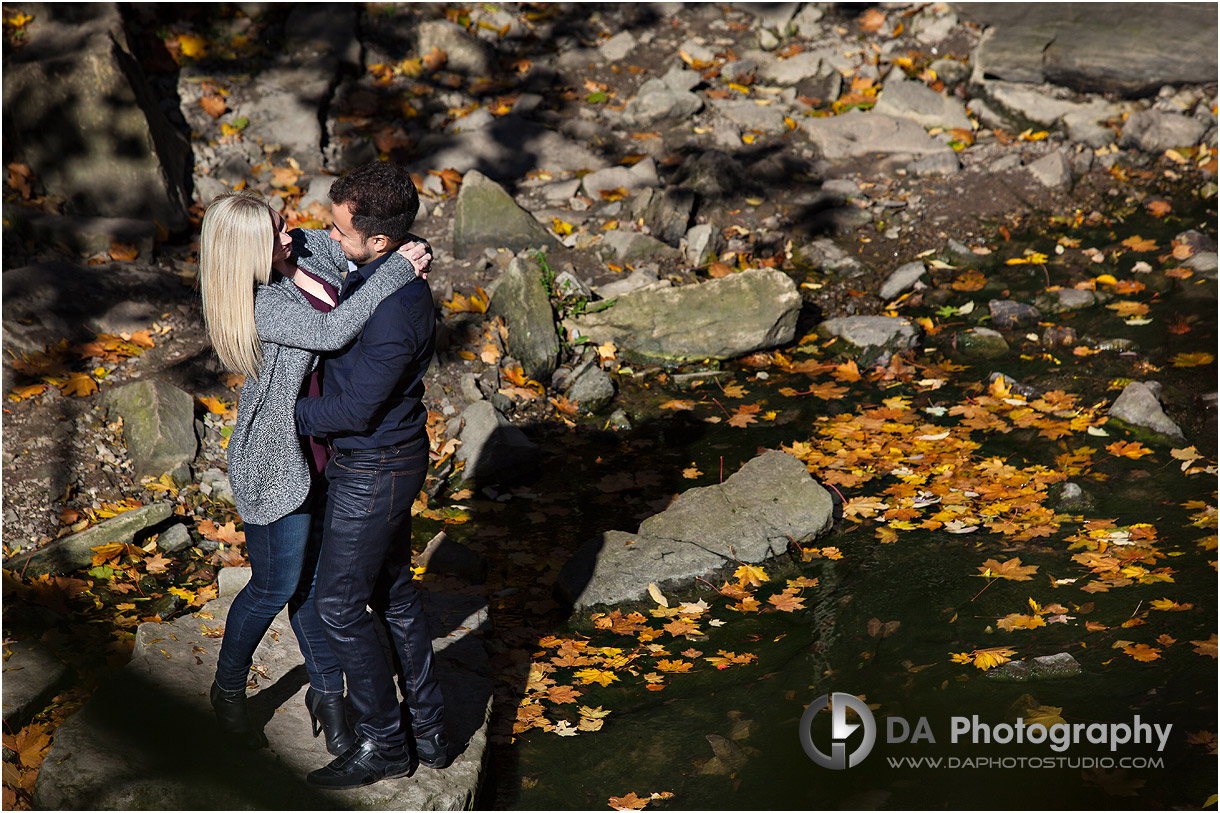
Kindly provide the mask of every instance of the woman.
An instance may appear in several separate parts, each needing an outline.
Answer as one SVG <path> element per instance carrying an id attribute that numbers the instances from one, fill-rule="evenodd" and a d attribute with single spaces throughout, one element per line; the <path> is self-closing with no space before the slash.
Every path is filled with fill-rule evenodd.
<path id="1" fill-rule="evenodd" d="M 267 739 L 248 717 L 245 687 L 254 652 L 275 616 L 287 605 L 311 684 L 305 696 L 315 737 L 324 729 L 328 751 L 338 756 L 355 741 L 344 712 L 342 672 L 328 645 L 312 607 L 313 566 L 306 567 L 310 536 L 312 492 L 326 461 L 326 449 L 315 443 L 304 448 L 296 430 L 292 407 L 302 394 L 318 394 L 317 353 L 340 349 L 356 336 L 381 300 L 415 278 L 415 266 L 425 271 L 431 259 L 425 243 L 408 242 L 348 299 L 336 307 L 341 269 L 347 269 L 347 260 L 325 231 L 297 231 L 289 236 L 283 219 L 256 195 L 243 192 L 223 195 L 214 200 L 204 216 L 201 240 L 201 286 L 206 330 L 224 367 L 246 376 L 239 401 L 237 420 L 228 445 L 229 475 L 245 533 L 252 578 L 231 604 L 210 697 L 223 733 L 244 747 L 265 747 Z"/>

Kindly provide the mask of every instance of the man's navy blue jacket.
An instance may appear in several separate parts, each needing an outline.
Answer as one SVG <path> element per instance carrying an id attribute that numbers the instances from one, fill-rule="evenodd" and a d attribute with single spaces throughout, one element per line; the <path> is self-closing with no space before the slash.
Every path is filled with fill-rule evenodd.
<path id="1" fill-rule="evenodd" d="M 381 302 L 354 342 L 325 360 L 322 396 L 298 399 L 295 410 L 298 427 L 303 434 L 329 438 L 336 450 L 355 450 L 392 446 L 424 438 L 427 415 L 422 399 L 424 389 L 423 378 L 434 353 L 435 314 L 431 292 L 425 280 L 417 278 Z M 347 274 L 338 301 L 347 299 L 391 255 L 387 254 Z"/>

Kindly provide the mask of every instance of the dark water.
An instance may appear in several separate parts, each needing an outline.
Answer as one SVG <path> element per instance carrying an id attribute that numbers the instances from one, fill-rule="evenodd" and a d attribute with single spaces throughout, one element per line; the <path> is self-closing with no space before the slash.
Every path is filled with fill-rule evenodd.
<path id="1" fill-rule="evenodd" d="M 1216 790 L 1216 659 L 1194 649 L 1216 633 L 1215 528 L 1182 504 L 1192 500 L 1215 507 L 1215 476 L 1184 476 L 1168 445 L 1147 441 L 1154 454 L 1139 460 L 1103 459 L 1083 477 L 1074 477 L 1097 501 L 1083 518 L 1155 525 L 1161 566 L 1173 568 L 1173 582 L 1131 585 L 1091 594 L 1080 589 L 1089 579 L 1064 540 L 1081 526 L 1069 522 L 1049 537 L 1018 544 L 992 533 L 903 532 L 893 544 L 880 544 L 873 523 L 842 522 L 817 544 L 840 548 L 843 559 L 768 563 L 774 586 L 799 574 L 820 579 L 819 587 L 805 590 L 806 610 L 742 614 L 699 583 L 678 600 L 706 599 L 713 607 L 700 621 L 707 640 L 656 639 L 674 657 L 689 646 L 709 656 L 721 649 L 757 654 L 757 662 L 718 671 L 697 655 L 691 673 L 668 675 L 664 691 L 652 692 L 626 671 L 611 686 L 579 685 L 569 668 L 549 675 L 584 692 L 578 703 L 611 710 L 602 729 L 565 738 L 535 729 L 516 736 L 512 770 L 497 773 L 498 797 L 521 809 L 603 808 L 611 796 L 672 792 L 657 808 L 854 809 L 1128 809 L 1201 807 Z M 647 491 L 663 494 L 720 481 L 761 449 L 814 439 L 817 418 L 877 405 L 886 397 L 910 396 L 915 409 L 961 402 L 994 369 L 1039 387 L 1080 394 L 1084 405 L 1113 399 L 1126 380 L 1158 378 L 1175 404 L 1215 391 L 1215 364 L 1180 369 L 1169 362 L 1178 353 L 1215 350 L 1215 282 L 1131 273 L 1131 265 L 1148 255 L 1130 254 L 1102 266 L 1072 270 L 1050 266 L 1053 283 L 1104 273 L 1148 281 L 1149 291 L 1114 296 L 1149 303 L 1151 324 L 1131 325 L 1101 306 L 1045 319 L 1092 338 L 1129 338 L 1140 347 L 1139 363 L 1110 350 L 1082 358 L 1029 343 L 992 362 L 963 361 L 942 339 L 927 342 L 936 350 L 915 361 L 967 363 L 946 388 L 920 394 L 902 383 L 855 383 L 843 399 L 786 398 L 777 391 L 828 379 L 729 365 L 734 379 L 750 392 L 735 401 L 713 388 L 684 393 L 650 375 L 623 387 L 619 400 L 640 419 L 636 430 L 613 440 L 581 440 L 568 445 L 569 463 L 544 475 L 531 491 L 565 493 L 573 478 L 617 471 L 652 471 L 653 480 L 630 501 L 606 494 L 545 525 L 513 526 L 527 548 L 584 528 L 633 530 L 640 517 L 664 507 L 641 505 Z M 1172 725 L 1166 746 L 1077 744 L 1058 752 L 1046 744 L 952 742 L 951 719 L 968 718 L 990 726 L 1017 719 L 1012 708 L 1026 695 L 1025 703 L 1058 708 L 1065 723 Z M 836 692 L 865 697 L 877 724 L 877 742 L 863 763 L 846 771 L 815 765 L 798 741 L 802 712 L 815 697 Z M 1000 682 L 950 654 L 1003 645 L 1017 650 L 1016 658 L 1068 652 L 1082 664 L 1083 675 L 1039 682 Z M 1111 423 L 1107 438 L 1079 434 L 1051 442 L 1028 430 L 1000 436 L 975 432 L 979 459 L 998 455 L 1014 466 L 1047 465 L 1066 450 L 1135 439 Z M 982 267 L 991 282 L 985 290 L 955 295 L 954 304 L 1008 297 L 1027 300 L 1047 283 L 1040 268 L 1001 265 L 1021 252 L 1008 247 Z M 1136 214 L 1124 225 L 1026 235 L 1024 244 L 1050 255 L 1060 232 L 1104 248 L 1135 232 L 1169 243 L 1168 227 Z M 1011 632 L 995 629 L 997 618 L 1029 610 L 1028 600 L 1066 606 L 1067 622 Z M 983 560 L 1016 557 L 1040 568 L 1030 581 L 988 580 L 977 575 Z M 589 628 L 587 616 L 545 633 L 589 638 L 589 646 L 637 647 L 635 639 Z M 702 421 L 709 415 L 725 416 L 741 403 L 759 403 L 777 416 L 742 429 Z M 1215 456 L 1214 419 L 1201 408 L 1186 417 L 1186 430 L 1210 463 Z M 918 743 L 886 741 L 895 716 L 931 734 Z M 1141 663 L 1113 646 L 1116 641 L 1150 644 L 1160 650 L 1158 659 Z M 813 718 L 812 741 L 829 752 L 832 715 L 824 711 Z M 671 414 L 657 408 L 672 397 L 706 401 L 694 413 Z M 841 490 L 849 497 L 880 494 L 892 477 Z M 1151 601 L 1165 597 L 1194 607 L 1182 612 L 1150 611 Z M 549 717 L 576 722 L 575 706 L 545 705 Z M 889 636 L 869 635 L 871 620 L 901 623 Z M 858 728 L 845 740 L 848 753 L 859 747 L 864 734 Z M 703 474 L 692 482 L 677 472 L 693 464 Z M 1169 330 L 1174 321 L 1191 325 L 1185 333 Z M 965 766 L 963 760 L 1011 760 Z M 787 349 L 795 361 L 810 357 Z M 710 628 L 709 616 L 727 623 Z"/>

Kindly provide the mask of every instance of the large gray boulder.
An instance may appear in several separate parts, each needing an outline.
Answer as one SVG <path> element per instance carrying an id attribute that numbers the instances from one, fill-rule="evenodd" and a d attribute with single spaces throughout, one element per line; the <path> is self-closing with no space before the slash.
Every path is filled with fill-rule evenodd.
<path id="1" fill-rule="evenodd" d="M 536 261 L 514 258 L 502 276 L 492 296 L 488 310 L 489 316 L 500 316 L 505 320 L 508 330 L 507 347 L 509 354 L 518 359 L 529 377 L 539 381 L 548 381 L 558 364 L 559 342 L 550 301 L 542 276 L 542 267 Z"/>
<path id="2" fill-rule="evenodd" d="M 446 727 L 456 760 L 442 772 L 420 767 L 412 777 L 384 781 L 357 790 L 323 791 L 305 784 L 305 774 L 332 761 L 321 739 L 312 737 L 304 697 L 308 685 L 297 644 L 285 612 L 279 615 L 255 652 L 253 677 L 260 684 L 249 700 L 255 721 L 263 725 L 270 747 L 260 752 L 236 752 L 220 741 L 208 697 L 231 595 L 208 602 L 201 611 L 167 623 L 140 624 L 130 664 L 93 694 L 82 710 L 60 725 L 35 787 L 36 806 L 42 809 L 337 809 L 341 808 L 462 810 L 472 807 L 486 755 L 491 689 L 481 636 L 491 628 L 486 607 L 479 599 L 426 592 L 424 598 L 446 710 Z M 182 734 L 189 731 L 192 747 L 207 758 L 187 758 L 182 751 Z"/>
<path id="3" fill-rule="evenodd" d="M 121 513 L 83 531 L 54 540 L 32 551 L 18 553 L 5 561 L 5 569 L 33 577 L 45 574 L 66 573 L 87 567 L 91 564 L 94 548 L 113 543 L 131 544 L 139 533 L 169 519 L 173 514 L 173 504 L 160 502 Z"/>
<path id="4" fill-rule="evenodd" d="M 528 212 L 519 206 L 501 186 L 480 172 L 473 170 L 465 175 L 459 191 L 454 222 L 454 255 L 462 259 L 483 248 L 504 248 L 514 251 L 532 248 L 553 247 L 559 245 L 545 227 Z"/>
<path id="5" fill-rule="evenodd" d="M 1127 385 L 1108 411 L 1110 417 L 1132 428 L 1148 430 L 1180 442 L 1185 439 L 1181 428 L 1166 415 L 1156 393 L 1159 389 L 1159 384 L 1134 381 Z"/>
<path id="6" fill-rule="evenodd" d="M 168 382 L 157 380 L 146 380 L 131 383 L 106 392 L 105 403 L 110 412 L 122 416 L 124 437 L 135 477 L 154 476 L 172 472 L 193 460 L 199 447 L 194 426 L 194 406 L 192 397 Z"/>
<path id="7" fill-rule="evenodd" d="M 618 297 L 614 305 L 599 312 L 584 314 L 569 321 L 570 326 L 599 343 L 608 341 L 636 356 L 666 362 L 682 362 L 705 359 L 726 359 L 786 343 L 793 338 L 801 299 L 792 280 L 783 273 L 772 270 L 750 270 L 700 284 L 666 288 L 655 287 L 628 293 Z"/>
<path id="8" fill-rule="evenodd" d="M 460 478 L 477 484 L 504 482 L 528 476 L 537 466 L 541 457 L 541 449 L 518 428 L 510 423 L 489 401 L 481 400 L 471 404 L 463 411 L 447 434 L 451 437 L 456 436 L 461 442 L 455 458 L 465 465 Z"/>
<path id="9" fill-rule="evenodd" d="M 50 194 L 66 199 L 66 210 L 75 214 L 155 220 L 173 230 L 187 227 L 190 150 L 185 139 L 166 119 L 131 52 L 117 6 L 110 3 L 82 4 L 39 4 L 23 4 L 21 10 L 35 17 L 28 29 L 28 41 L 19 49 L 5 48 L 3 93 L 6 159 L 26 163 Z"/>
<path id="10" fill-rule="evenodd" d="M 558 582 L 559 593 L 577 608 L 642 599 L 647 593 L 648 584 L 702 576 L 734 562 L 756 563 L 784 552 L 790 542 L 801 544 L 813 539 L 831 527 L 832 505 L 830 494 L 811 478 L 803 462 L 783 452 L 767 452 L 749 461 L 722 484 L 687 490 L 667 510 L 644 521 L 635 535 L 617 531 L 606 532 L 586 542 L 562 568 Z"/>
<path id="11" fill-rule="evenodd" d="M 921 333 L 920 328 L 908 319 L 900 317 L 872 316 L 846 316 L 826 320 L 817 327 L 818 333 L 829 338 L 836 338 L 841 340 L 836 349 L 841 349 L 864 365 L 887 364 L 893 353 L 916 347 Z"/>

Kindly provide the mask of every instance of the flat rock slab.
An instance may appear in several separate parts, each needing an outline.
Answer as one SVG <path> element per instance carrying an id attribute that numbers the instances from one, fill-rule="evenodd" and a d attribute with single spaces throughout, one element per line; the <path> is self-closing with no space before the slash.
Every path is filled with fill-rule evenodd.
<path id="1" fill-rule="evenodd" d="M 691 489 L 681 495 L 667 510 L 644 521 L 635 535 L 619 531 L 605 532 L 583 544 L 561 570 L 558 582 L 560 593 L 577 608 L 636 600 L 646 595 L 648 584 L 702 576 L 733 562 L 757 563 L 785 551 L 790 542 L 805 543 L 827 530 L 832 522 L 832 502 L 829 493 L 811 478 L 804 464 L 787 453 L 772 451 L 752 459 L 722 484 Z"/>
<path id="2" fill-rule="evenodd" d="M 70 342 L 92 341 L 96 332 L 136 331 L 146 329 L 170 307 L 190 304 L 197 294 L 174 275 L 152 266 L 130 263 L 84 266 L 56 260 L 5 271 L 3 282 L 3 343 L 5 348 L 19 353 L 39 350 L 66 337 Z"/>
<path id="3" fill-rule="evenodd" d="M 832 162 L 875 155 L 900 155 L 919 158 L 938 153 L 953 153 L 950 147 L 930 137 L 921 125 L 908 119 L 855 110 L 839 116 L 803 120 L 801 125 L 808 137 L 817 147 L 824 159 Z"/>
<path id="4" fill-rule="evenodd" d="M 462 810 L 473 806 L 486 754 L 486 731 L 492 693 L 481 635 L 490 626 L 485 604 L 474 598 L 425 593 L 443 693 L 451 748 L 460 751 L 452 765 L 441 772 L 421 767 L 414 775 L 348 791 L 322 791 L 305 783 L 305 774 L 331 761 L 321 738 L 312 738 L 304 697 L 308 681 L 286 613 L 279 614 L 253 658 L 260 688 L 250 699 L 253 718 L 262 723 L 271 747 L 253 753 L 233 751 L 220 741 L 207 694 L 213 677 L 221 639 L 208 636 L 222 627 L 232 596 L 211 601 L 201 612 L 162 624 L 141 624 L 131 662 L 59 728 L 35 788 L 35 806 L 44 809 L 318 809 Z"/>
<path id="5" fill-rule="evenodd" d="M 726 359 L 785 343 L 793 338 L 801 299 L 792 280 L 781 272 L 770 270 L 750 270 L 701 284 L 667 288 L 655 287 L 623 294 L 608 309 L 578 317 L 570 322 L 583 334 L 600 343 L 611 341 L 631 354 L 661 361 L 687 361 L 711 358 Z"/>
<path id="6" fill-rule="evenodd" d="M 65 664 L 36 641 L 13 641 L 6 647 L 12 654 L 4 660 L 2 681 L 3 691 L 3 722 L 5 733 L 15 733 L 26 725 L 53 697 L 68 676 L 68 669 Z"/>
<path id="7" fill-rule="evenodd" d="M 1010 81 L 1039 83 L 1047 81 L 1083 92 L 1112 92 L 1132 96 L 1149 95 L 1165 84 L 1204 84 L 1215 81 L 1217 70 L 1217 33 L 1214 3 L 1056 3 L 1038 4 L 1034 13 L 1028 4 L 982 3 L 958 3 L 953 6 L 963 18 L 995 29 L 980 45 L 977 60 L 986 74 Z"/>
<path id="8" fill-rule="evenodd" d="M 111 543 L 131 543 L 140 532 L 167 520 L 173 515 L 173 504 L 166 502 L 159 502 L 121 513 L 81 532 L 54 540 L 32 551 L 18 553 L 5 560 L 4 568 L 33 577 L 50 573 L 66 573 L 89 566 L 92 560 L 93 548 Z"/>

